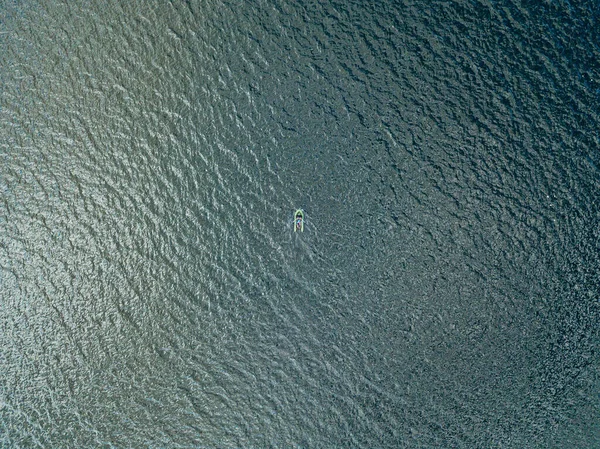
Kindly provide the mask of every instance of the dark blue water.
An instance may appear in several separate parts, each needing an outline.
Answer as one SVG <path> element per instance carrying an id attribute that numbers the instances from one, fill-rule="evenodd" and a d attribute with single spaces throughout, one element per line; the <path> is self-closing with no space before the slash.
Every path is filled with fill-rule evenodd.
<path id="1" fill-rule="evenodd" d="M 600 133 L 600 7 L 593 1 L 320 2 L 242 1 L 17 2 L 0 1 L 0 447 L 217 448 L 307 447 L 426 448 L 600 448 L 600 259 Z M 293 233 L 293 213 L 299 207 L 306 212 L 305 232 Z"/>

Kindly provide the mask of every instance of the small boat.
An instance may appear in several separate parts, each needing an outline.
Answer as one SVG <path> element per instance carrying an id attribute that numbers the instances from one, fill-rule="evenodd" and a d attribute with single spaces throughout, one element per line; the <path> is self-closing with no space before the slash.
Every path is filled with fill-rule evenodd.
<path id="1" fill-rule="evenodd" d="M 303 232 L 304 226 L 304 214 L 302 210 L 298 209 L 295 213 L 295 217 L 294 221 L 295 223 L 294 228 L 294 232 Z"/>

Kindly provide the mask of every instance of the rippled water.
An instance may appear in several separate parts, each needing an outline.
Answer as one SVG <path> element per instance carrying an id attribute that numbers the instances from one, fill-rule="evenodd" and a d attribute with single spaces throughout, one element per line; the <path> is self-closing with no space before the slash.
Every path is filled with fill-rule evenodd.
<path id="1" fill-rule="evenodd" d="M 592 1 L 323 2 L 109 1 L 3 1 L 0 11 L 0 447 L 144 447 L 161 448 L 242 447 L 570 448 L 600 447 L 600 326 L 599 200 L 600 8 Z M 293 211 L 301 206 L 307 214 L 305 233 L 293 233 Z"/>

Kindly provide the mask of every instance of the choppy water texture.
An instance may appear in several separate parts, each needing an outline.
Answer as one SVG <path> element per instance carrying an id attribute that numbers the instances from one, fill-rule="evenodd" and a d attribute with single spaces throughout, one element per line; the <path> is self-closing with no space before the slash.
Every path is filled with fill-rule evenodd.
<path id="1" fill-rule="evenodd" d="M 600 213 L 599 204 L 600 8 L 596 1 L 403 1 L 397 2 L 309 1 L 1 1 L 0 14 L 0 446 L 4 448 L 218 448 L 222 447 L 517 448 L 600 448 Z M 293 233 L 292 214 L 300 206 L 306 211 L 305 233 Z"/>

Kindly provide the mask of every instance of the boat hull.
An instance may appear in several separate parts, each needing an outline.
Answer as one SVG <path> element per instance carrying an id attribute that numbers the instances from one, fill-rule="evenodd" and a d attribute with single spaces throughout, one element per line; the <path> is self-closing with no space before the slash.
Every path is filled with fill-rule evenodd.
<path id="1" fill-rule="evenodd" d="M 304 228 L 304 215 L 303 210 L 299 209 L 295 212 L 294 217 L 294 232 L 303 232 Z"/>

